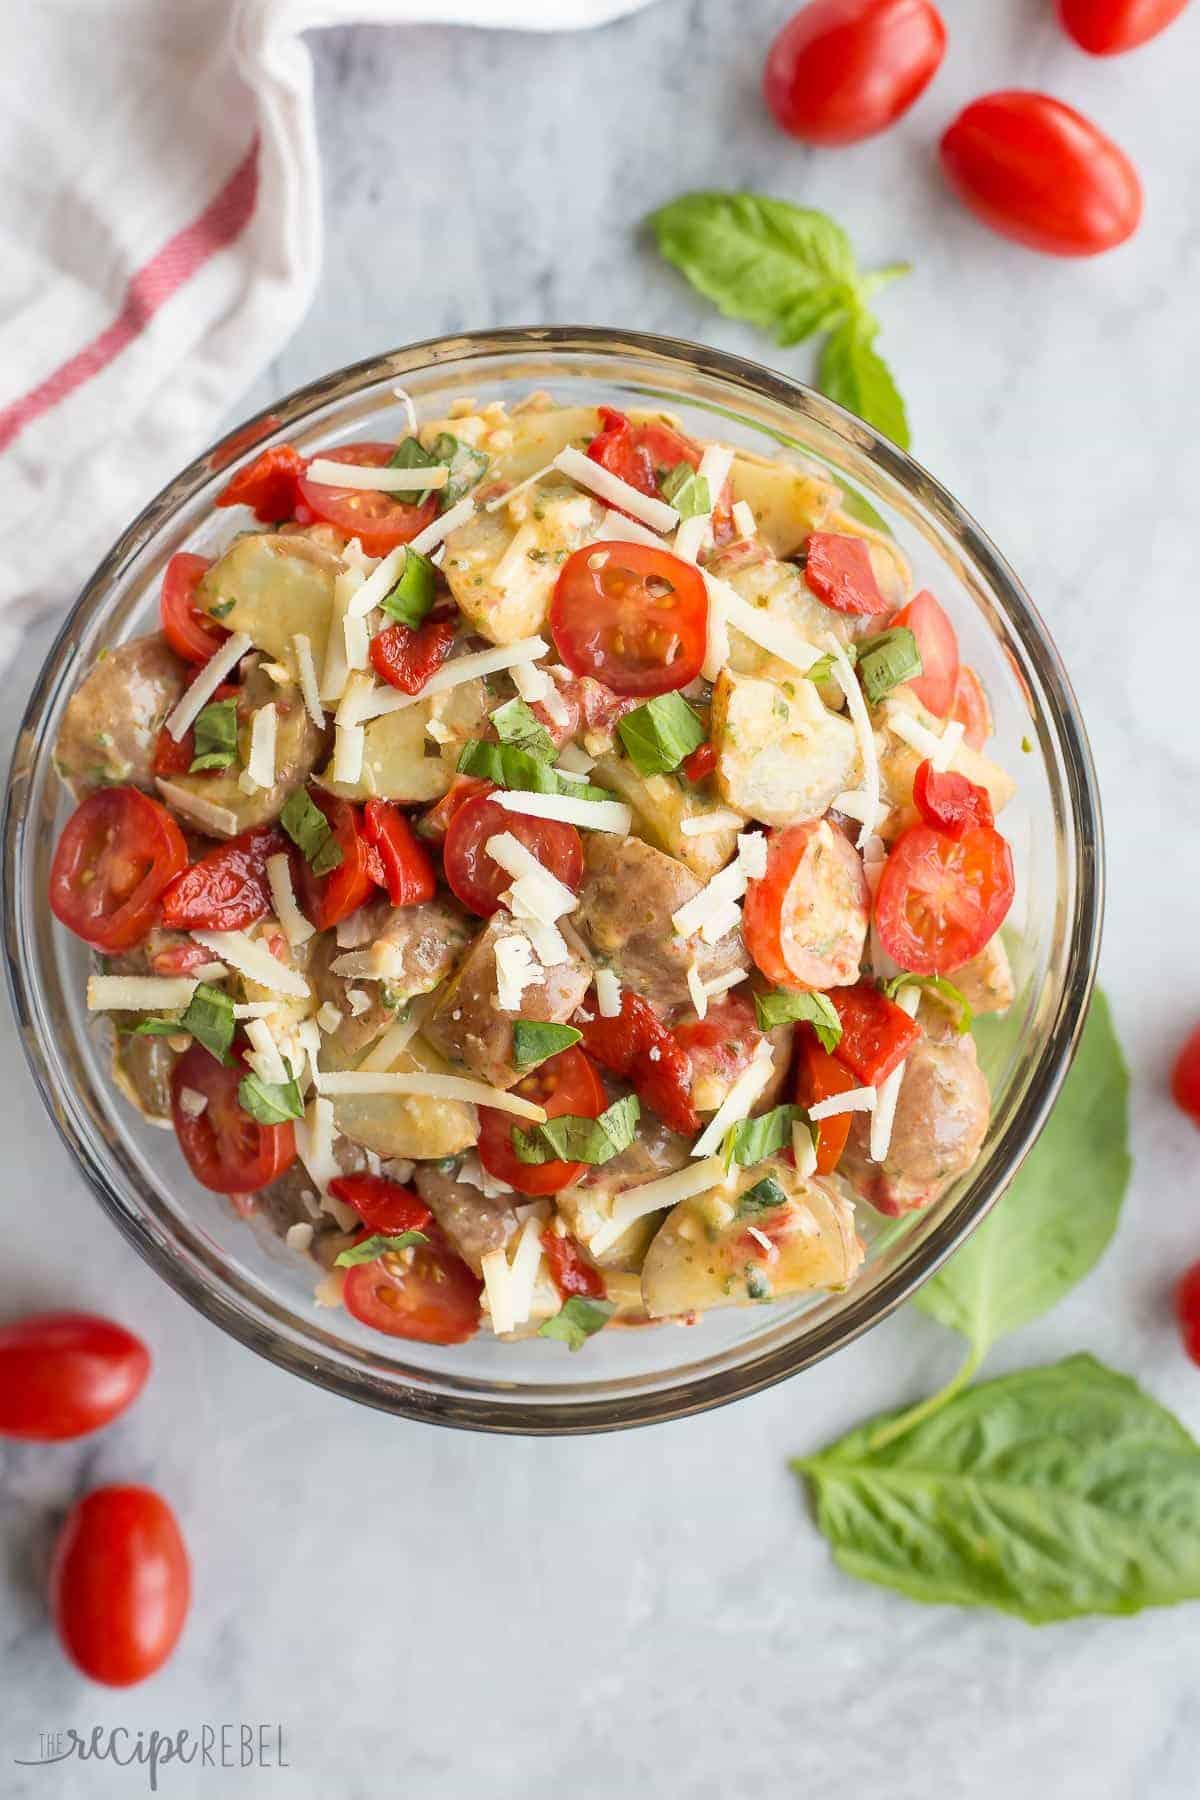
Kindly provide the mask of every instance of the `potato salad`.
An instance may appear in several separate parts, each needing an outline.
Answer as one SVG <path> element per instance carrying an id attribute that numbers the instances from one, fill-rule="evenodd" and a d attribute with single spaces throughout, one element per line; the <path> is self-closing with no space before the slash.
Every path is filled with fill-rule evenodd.
<path id="1" fill-rule="evenodd" d="M 926 1207 L 973 1167 L 989 1125 L 989 1096 L 971 1033 L 972 1015 L 1007 1008 L 1014 985 L 1000 930 L 1013 900 L 1013 859 L 996 822 L 1014 785 L 988 753 L 990 706 L 944 608 L 826 470 L 692 439 L 666 414 L 569 406 L 536 394 L 515 407 L 467 402 L 407 429 L 399 441 L 347 442 L 314 454 L 277 444 L 246 463 L 223 491 L 216 554 L 175 554 L 162 577 L 159 629 L 106 650 L 66 706 L 55 763 L 76 804 L 54 853 L 50 906 L 96 954 L 86 1004 L 111 1037 L 114 1082 L 147 1120 L 173 1129 L 190 1176 L 312 1263 L 316 1298 L 384 1334 L 436 1345 L 539 1335 L 576 1350 L 599 1331 L 848 1287 L 864 1264 L 864 1220 Z"/>

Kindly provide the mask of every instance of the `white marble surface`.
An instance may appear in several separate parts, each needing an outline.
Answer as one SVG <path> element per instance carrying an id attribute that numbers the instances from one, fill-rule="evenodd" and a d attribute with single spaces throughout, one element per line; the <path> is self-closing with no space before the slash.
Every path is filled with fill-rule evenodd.
<path id="1" fill-rule="evenodd" d="M 112 1307 L 154 1346 L 157 1378 L 129 1418 L 84 1447 L 0 1449 L 0 1794 L 106 1796 L 140 1791 L 141 1776 L 95 1768 L 17 1769 L 41 1731 L 94 1723 L 172 1728 L 241 1719 L 284 1723 L 287 1772 L 164 1774 L 165 1795 L 417 1796 L 592 1800 L 659 1791 L 693 1800 L 784 1795 L 1001 1798 L 1015 1787 L 1062 1800 L 1192 1800 L 1200 1735 L 1192 1609 L 1033 1631 L 1003 1617 L 921 1608 L 842 1577 L 812 1527 L 784 1460 L 880 1406 L 923 1393 L 952 1369 L 956 1346 L 925 1318 L 906 1312 L 819 1370 L 740 1406 L 670 1427 L 586 1442 L 493 1441 L 384 1420 L 291 1380 L 216 1333 L 155 1279 L 100 1216 L 39 1108 L 9 1026 L 0 1089 L 5 1234 L 0 1317 L 48 1302 Z M 756 98 L 762 53 L 784 6 L 775 0 L 664 0 L 587 41 L 434 31 L 340 30 L 314 43 L 327 174 L 328 271 L 311 317 L 252 397 L 255 404 L 329 367 L 412 338 L 496 322 L 574 321 L 668 329 L 768 358 L 776 352 L 698 304 L 634 237 L 638 217 L 685 186 L 747 184 L 832 208 L 871 264 L 911 255 L 917 272 L 884 300 L 886 347 L 910 399 L 917 452 L 975 512 L 1020 570 L 1059 638 L 1089 720 L 1107 813 L 1112 890 L 1103 969 L 1135 1073 L 1137 1172 L 1117 1246 L 1081 1292 L 994 1355 L 997 1369 L 1086 1347 L 1136 1374 L 1200 1429 L 1200 1376 L 1177 1351 L 1166 1299 L 1171 1277 L 1200 1250 L 1198 1139 L 1163 1096 L 1170 1046 L 1200 1010 L 1194 943 L 1200 872 L 1200 759 L 1195 668 L 1200 140 L 1193 129 L 1200 7 L 1155 47 L 1109 65 L 1088 61 L 1057 35 L 1049 0 L 947 0 L 953 44 L 936 87 L 886 140 L 814 156 L 773 134 Z M 1146 221 L 1133 247 L 1091 264 L 1043 262 L 983 233 L 944 196 L 931 149 L 942 123 L 966 98 L 995 85 L 1047 86 L 1095 113 L 1136 156 L 1147 179 Z M 196 1604 L 179 1654 L 152 1684 L 123 1696 L 87 1688 L 62 1663 L 44 1617 L 42 1568 L 54 1521 L 76 1492 L 113 1478 L 151 1479 L 180 1509 L 195 1560 Z M 50 634 L 46 626 L 0 685 L 6 736 Z M 778 365 L 804 373 L 803 350 Z"/>

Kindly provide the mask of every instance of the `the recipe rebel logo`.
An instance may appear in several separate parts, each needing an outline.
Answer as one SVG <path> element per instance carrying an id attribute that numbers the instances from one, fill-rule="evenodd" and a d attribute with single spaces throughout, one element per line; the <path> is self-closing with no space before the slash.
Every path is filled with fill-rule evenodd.
<path id="1" fill-rule="evenodd" d="M 30 1767 L 51 1766 L 73 1761 L 144 1770 L 150 1792 L 158 1792 L 160 1772 L 175 1764 L 211 1770 L 251 1769 L 288 1770 L 283 1724 L 276 1722 L 252 1723 L 241 1721 L 159 1731 L 155 1728 L 133 1731 L 124 1727 L 96 1725 L 82 1731 L 72 1728 L 39 1733 L 36 1754 L 12 1759 L 16 1765 Z"/>

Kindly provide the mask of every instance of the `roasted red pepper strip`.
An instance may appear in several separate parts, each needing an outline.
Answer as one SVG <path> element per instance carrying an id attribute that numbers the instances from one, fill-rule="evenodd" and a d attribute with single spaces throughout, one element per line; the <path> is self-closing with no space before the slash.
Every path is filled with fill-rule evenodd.
<path id="1" fill-rule="evenodd" d="M 578 1024 L 583 1034 L 583 1048 L 607 1070 L 630 1081 L 640 1099 L 656 1113 L 670 1129 L 686 1134 L 699 1130 L 699 1118 L 690 1100 L 692 1074 L 690 1058 L 644 998 L 625 990 L 620 1014 L 612 1019 L 596 1015 L 590 1022 Z"/>
<path id="2" fill-rule="evenodd" d="M 837 1010 L 842 1027 L 842 1036 L 834 1051 L 837 1060 L 856 1075 L 863 1086 L 877 1086 L 904 1060 L 921 1035 L 920 1029 L 902 1008 L 890 999 L 871 981 L 863 980 L 853 987 L 831 990 L 828 996 Z"/>
<path id="3" fill-rule="evenodd" d="M 807 584 L 819 601 L 833 609 L 846 614 L 872 615 L 888 611 L 888 605 L 877 584 L 866 544 L 862 538 L 830 533 L 813 532 L 808 538 L 804 573 Z"/>
<path id="4" fill-rule="evenodd" d="M 418 904 L 432 899 L 436 888 L 436 872 L 430 856 L 417 840 L 406 817 L 398 807 L 385 801 L 373 799 L 366 802 L 364 809 L 363 830 L 365 836 L 378 853 L 385 885 L 393 907 L 401 907 Z"/>
<path id="5" fill-rule="evenodd" d="M 970 826 L 994 826 L 994 813 L 987 790 L 955 771 L 936 771 L 927 759 L 919 765 L 914 777 L 913 800 L 926 825 L 954 839 L 961 839 Z"/>
<path id="6" fill-rule="evenodd" d="M 564 1300 L 574 1295 L 580 1295 L 602 1299 L 606 1297 L 606 1286 L 601 1272 L 586 1259 L 576 1239 L 569 1234 L 561 1235 L 550 1225 L 540 1234 L 540 1242 L 548 1260 L 552 1277 Z"/>
<path id="7" fill-rule="evenodd" d="M 422 1231 L 429 1223 L 432 1215 L 429 1208 L 406 1187 L 385 1177 L 361 1172 L 335 1177 L 329 1184 L 329 1192 L 357 1212 L 365 1227 L 372 1233 L 394 1236 L 409 1231 Z"/>
<path id="8" fill-rule="evenodd" d="M 300 453 L 289 444 L 264 450 L 254 461 L 235 475 L 216 500 L 216 506 L 248 505 L 262 523 L 270 523 L 293 519 L 299 496 L 298 483 L 307 465 Z"/>
<path id="9" fill-rule="evenodd" d="M 717 762 L 717 751 L 715 745 L 710 741 L 701 745 L 686 758 L 682 765 L 683 773 L 689 782 L 696 784 L 709 777 L 715 769 Z"/>
<path id="10" fill-rule="evenodd" d="M 821 1045 L 810 1025 L 802 1024 L 796 1028 L 797 1054 L 795 1092 L 796 1103 L 805 1107 L 848 1091 L 858 1085 L 856 1076 Z M 817 1174 L 826 1176 L 835 1170 L 846 1145 L 853 1117 L 849 1112 L 822 1119 L 817 1126 Z"/>
<path id="11" fill-rule="evenodd" d="M 387 627 L 371 640 L 370 655 L 374 670 L 384 681 L 410 695 L 418 694 L 446 658 L 454 641 L 455 627 L 449 619 L 430 619 L 414 630 L 401 622 Z"/>
<path id="12" fill-rule="evenodd" d="M 271 911 L 272 903 L 265 867 L 268 857 L 288 850 L 287 840 L 276 825 L 251 828 L 206 854 L 175 878 L 162 895 L 162 922 L 168 927 L 185 931 L 198 929 L 228 931 L 243 930 Z"/>

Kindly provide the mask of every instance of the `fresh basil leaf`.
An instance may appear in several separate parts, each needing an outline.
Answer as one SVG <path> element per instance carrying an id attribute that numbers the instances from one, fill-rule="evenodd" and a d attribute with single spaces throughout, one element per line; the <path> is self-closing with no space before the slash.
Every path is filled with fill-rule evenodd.
<path id="1" fill-rule="evenodd" d="M 136 1035 L 170 1036 L 186 1032 L 203 1045 L 218 1062 L 228 1066 L 232 1060 L 230 1051 L 235 1031 L 234 1007 L 231 996 L 210 984 L 199 982 L 194 990 L 187 1007 L 177 1019 L 154 1018 L 141 1021 L 133 1030 Z"/>
<path id="2" fill-rule="evenodd" d="M 280 814 L 280 823 L 287 834 L 301 851 L 315 874 L 322 875 L 339 866 L 343 860 L 343 854 L 325 816 L 303 787 L 298 787 L 287 797 Z"/>
<path id="3" fill-rule="evenodd" d="M 753 1216 L 787 1204 L 787 1195 L 778 1181 L 769 1175 L 739 1196 L 735 1212 L 735 1217 Z"/>
<path id="4" fill-rule="evenodd" d="M 543 760 L 551 760 L 555 752 L 553 739 L 524 700 L 518 697 L 511 700 L 491 713 L 490 718 L 502 743 L 511 745 Z"/>
<path id="5" fill-rule="evenodd" d="M 207 608 L 209 615 L 216 620 L 222 620 L 230 614 L 236 604 L 235 598 L 223 601 L 216 602 Z"/>
<path id="6" fill-rule="evenodd" d="M 910 433 L 905 406 L 891 373 L 874 346 L 879 328 L 869 314 L 855 312 L 832 331 L 822 349 L 817 382 L 828 397 L 868 423 L 905 450 L 910 446 Z"/>
<path id="7" fill-rule="evenodd" d="M 681 519 L 710 514 L 713 503 L 707 478 L 700 475 L 688 462 L 679 462 L 660 483 L 660 490 L 665 500 L 676 509 Z"/>
<path id="8" fill-rule="evenodd" d="M 512 745 L 487 743 L 479 740 L 468 740 L 460 754 L 457 766 L 458 772 L 485 779 L 505 788 L 607 801 L 613 798 L 609 791 L 590 784 L 566 779 L 542 758 Z"/>
<path id="9" fill-rule="evenodd" d="M 916 986 L 940 1002 L 951 1014 L 957 1034 L 963 1035 L 970 1030 L 973 1020 L 972 1009 L 963 992 L 946 977 L 918 975 L 905 971 L 883 982 L 883 993 L 892 1000 L 906 987 Z"/>
<path id="10" fill-rule="evenodd" d="M 730 1128 L 725 1137 L 724 1152 L 726 1167 L 736 1164 L 746 1167 L 752 1166 L 792 1143 L 793 1126 L 798 1122 L 810 1123 L 805 1108 L 795 1105 L 786 1104 L 775 1107 L 763 1115 L 742 1121 Z"/>
<path id="11" fill-rule="evenodd" d="M 189 766 L 189 774 L 203 770 L 228 768 L 237 760 L 238 750 L 237 701 L 231 698 L 220 702 L 210 702 L 197 716 L 194 726 L 195 755 Z"/>
<path id="12" fill-rule="evenodd" d="M 677 691 L 656 696 L 618 721 L 617 729 L 626 752 L 639 774 L 646 776 L 674 771 L 705 740 L 706 731 L 702 721 Z"/>
<path id="13" fill-rule="evenodd" d="M 435 570 L 431 561 L 409 547 L 398 579 L 380 603 L 381 610 L 395 621 L 416 629 L 423 621 L 433 606 L 435 597 Z"/>
<path id="14" fill-rule="evenodd" d="M 806 678 L 816 683 L 824 683 L 833 679 L 834 665 L 833 653 L 827 652 L 815 660 L 804 673 Z M 857 648 L 852 642 L 843 646 L 844 654 L 853 668 L 857 661 Z"/>
<path id="15" fill-rule="evenodd" d="M 266 1082 L 254 1072 L 250 1072 L 239 1082 L 238 1099 L 242 1109 L 262 1125 L 274 1125 L 302 1117 L 304 1108 L 297 1080 L 293 1077 L 283 1083 Z"/>
<path id="16" fill-rule="evenodd" d="M 1123 1614 L 1200 1597 L 1200 1449 L 1178 1421 L 1131 1380 L 1084 1354 L 1049 1366 L 1024 1370 L 970 1388 L 906 1431 L 873 1448 L 887 1421 L 874 1420 L 793 1466 L 810 1481 L 818 1524 L 843 1570 L 927 1603 L 988 1606 L 1039 1624 L 1092 1614 Z"/>
<path id="17" fill-rule="evenodd" d="M 512 1026 L 514 1066 L 519 1069 L 529 1069 L 579 1042 L 583 1034 L 575 1027 L 540 1021 L 519 1019 L 514 1021 Z"/>
<path id="18" fill-rule="evenodd" d="M 439 511 L 445 512 L 475 487 L 487 472 L 491 460 L 487 454 L 464 443 L 449 433 L 439 433 L 431 446 L 435 463 L 447 466 L 450 471 L 446 484 L 439 492 Z"/>
<path id="19" fill-rule="evenodd" d="M 857 666 L 860 679 L 867 699 L 872 705 L 877 704 L 898 685 L 922 675 L 923 663 L 915 636 L 908 627 L 891 627 L 884 632 L 859 640 Z"/>
<path id="20" fill-rule="evenodd" d="M 389 467 L 402 469 L 425 468 L 439 466 L 440 459 L 422 446 L 417 437 L 410 435 L 399 442 L 388 463 Z"/>
<path id="21" fill-rule="evenodd" d="M 774 990 L 770 992 L 755 995 L 754 1000 L 757 1022 L 760 1030 L 767 1031 L 785 1023 L 804 1022 L 812 1025 L 823 1048 L 830 1053 L 835 1049 L 842 1035 L 841 1019 L 827 994 L 816 992 L 794 992 L 786 990 Z"/>
<path id="22" fill-rule="evenodd" d="M 543 1322 L 537 1333 L 544 1338 L 565 1341 L 572 1352 L 580 1350 L 590 1336 L 601 1330 L 611 1317 L 615 1307 L 613 1302 L 580 1295 L 573 1295 L 566 1300 L 559 1313 Z"/>
<path id="23" fill-rule="evenodd" d="M 1045 1129 L 1005 1194 L 948 1263 L 915 1296 L 922 1309 L 969 1341 L 977 1361 L 997 1339 L 1042 1315 L 1082 1279 L 1098 1261 L 1115 1230 L 1131 1167 L 1128 1138 L 1128 1074 L 1104 995 L 1095 992 L 1077 1054 Z M 988 1020 L 980 1020 L 976 1030 L 985 1040 Z"/>
<path id="24" fill-rule="evenodd" d="M 375 1234 L 341 1252 L 335 1260 L 334 1267 L 352 1267 L 376 1260 L 384 1254 L 396 1253 L 412 1246 L 428 1244 L 429 1240 L 426 1234 L 418 1230 L 409 1230 L 397 1235 Z"/>
<path id="25" fill-rule="evenodd" d="M 629 1095 L 613 1103 L 595 1119 L 566 1114 L 550 1119 L 526 1132 L 517 1127 L 512 1129 L 511 1140 L 518 1160 L 530 1164 L 542 1164 L 555 1160 L 585 1163 L 595 1167 L 606 1163 L 632 1144 L 640 1111 L 637 1096 Z"/>
<path id="26" fill-rule="evenodd" d="M 181 1035 L 183 1031 L 182 1018 L 151 1017 L 142 1020 L 131 1028 L 131 1035 L 168 1036 Z"/>

